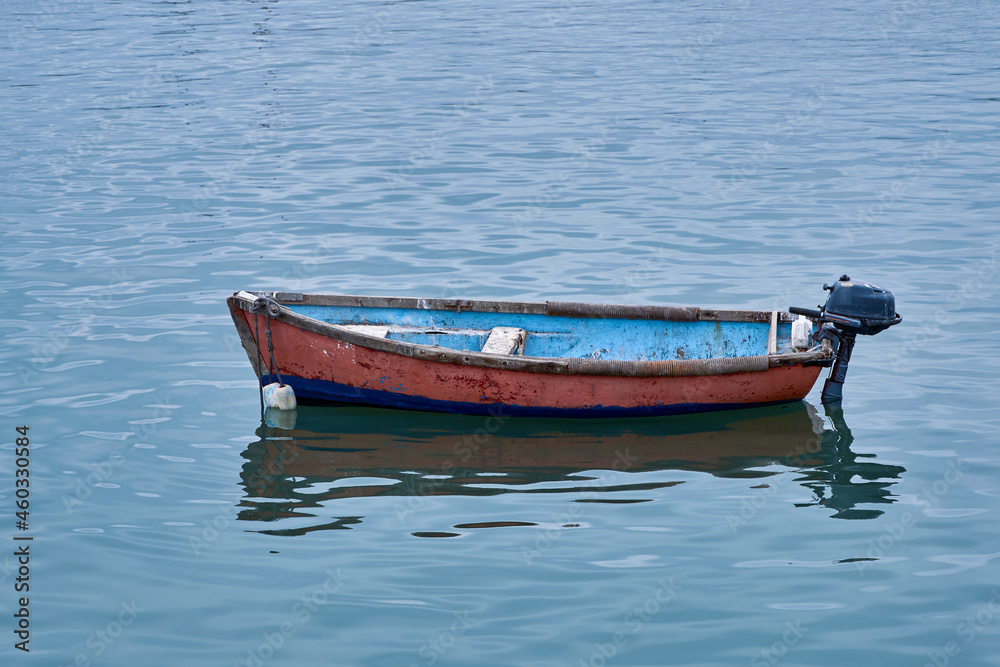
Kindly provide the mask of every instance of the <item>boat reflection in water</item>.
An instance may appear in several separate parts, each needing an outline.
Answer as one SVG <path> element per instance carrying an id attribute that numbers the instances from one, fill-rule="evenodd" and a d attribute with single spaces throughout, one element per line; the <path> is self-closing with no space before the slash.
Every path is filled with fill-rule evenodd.
<path id="1" fill-rule="evenodd" d="M 270 534 L 297 535 L 317 530 L 350 528 L 364 517 L 343 517 L 316 526 L 307 521 L 331 512 L 330 501 L 363 497 L 399 497 L 397 512 L 418 507 L 431 496 L 486 496 L 507 493 L 566 493 L 579 502 L 627 503 L 652 499 L 654 490 L 682 483 L 681 479 L 631 474 L 655 471 L 697 471 L 730 478 L 765 478 L 782 474 L 797 475 L 793 480 L 812 491 L 814 500 L 799 506 L 822 506 L 834 510 L 833 517 L 848 519 L 874 518 L 883 512 L 866 506 L 893 502 L 891 488 L 905 469 L 872 461 L 874 455 L 856 455 L 850 447 L 853 439 L 840 411 L 828 414 L 831 429 L 808 402 L 722 413 L 645 419 L 563 420 L 449 415 L 359 407 L 299 408 L 296 412 L 269 414 L 244 452 L 242 484 L 246 493 L 237 516 L 247 521 L 280 522 Z"/>

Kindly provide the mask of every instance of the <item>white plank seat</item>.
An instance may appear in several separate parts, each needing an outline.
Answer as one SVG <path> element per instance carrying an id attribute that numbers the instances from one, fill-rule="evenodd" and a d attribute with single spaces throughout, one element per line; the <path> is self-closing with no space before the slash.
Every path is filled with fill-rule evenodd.
<path id="1" fill-rule="evenodd" d="M 380 338 L 385 338 L 387 335 L 389 327 L 386 325 L 339 325 L 344 328 L 356 333 L 359 333 Z"/>
<path id="2" fill-rule="evenodd" d="M 490 354 L 515 355 L 524 353 L 526 337 L 526 331 L 522 329 L 511 327 L 494 327 L 490 332 L 487 340 L 482 349 L 482 352 Z"/>

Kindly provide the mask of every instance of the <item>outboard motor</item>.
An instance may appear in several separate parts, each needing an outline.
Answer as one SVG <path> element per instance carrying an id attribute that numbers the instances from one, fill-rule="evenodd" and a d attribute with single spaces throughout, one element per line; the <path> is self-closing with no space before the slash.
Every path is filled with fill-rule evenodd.
<path id="1" fill-rule="evenodd" d="M 790 313 L 806 316 L 819 325 L 812 338 L 817 342 L 827 338 L 832 342 L 837 352 L 831 373 L 824 386 L 821 397 L 823 404 L 840 401 L 851 355 L 857 335 L 874 335 L 901 322 L 902 318 L 895 310 L 895 300 L 892 292 L 866 282 L 853 281 L 846 275 L 842 275 L 839 281 L 831 285 L 824 284 L 823 288 L 831 292 L 825 305 L 818 310 L 795 307 L 788 308 Z"/>

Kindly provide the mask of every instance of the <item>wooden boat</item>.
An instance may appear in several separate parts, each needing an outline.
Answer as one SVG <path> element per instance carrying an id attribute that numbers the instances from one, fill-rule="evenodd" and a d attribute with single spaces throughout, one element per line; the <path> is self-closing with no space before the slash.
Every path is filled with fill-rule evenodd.
<path id="1" fill-rule="evenodd" d="M 758 406 L 801 400 L 810 390 L 823 367 L 833 364 L 840 339 L 850 334 L 850 345 L 839 345 L 841 356 L 853 346 L 853 334 L 837 328 L 865 323 L 843 314 L 797 309 L 815 319 L 804 322 L 807 332 L 793 341 L 794 313 L 662 306 L 377 297 L 240 291 L 227 300 L 232 316 L 257 378 L 289 385 L 300 403 L 348 403 L 453 413 L 558 417 L 609 417 L 676 414 Z"/>

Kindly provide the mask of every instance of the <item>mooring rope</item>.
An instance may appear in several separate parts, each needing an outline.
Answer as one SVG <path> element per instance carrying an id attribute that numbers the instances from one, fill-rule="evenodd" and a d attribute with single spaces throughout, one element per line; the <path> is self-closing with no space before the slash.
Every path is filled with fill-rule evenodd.
<path id="1" fill-rule="evenodd" d="M 253 309 L 253 304 L 251 307 L 251 311 L 254 315 L 255 329 L 255 345 L 257 352 L 257 363 L 256 368 L 259 373 L 263 365 L 263 361 L 261 356 L 259 343 L 260 339 L 259 334 L 258 315 Z M 260 402 L 261 418 L 263 419 L 264 410 L 263 393 L 263 387 L 262 378 L 258 378 L 258 385 Z"/>
<path id="2" fill-rule="evenodd" d="M 258 313 L 263 310 L 265 316 L 266 328 L 266 336 L 269 355 L 269 363 L 267 367 L 268 385 L 272 380 L 272 376 L 276 376 L 280 385 L 285 386 L 275 361 L 270 321 L 271 317 L 277 317 L 280 313 L 280 304 L 271 297 L 263 296 L 258 296 L 251 305 L 250 310 L 254 315 L 255 321 L 255 337 L 257 345 L 258 371 L 263 365 L 263 361 L 260 348 L 259 326 Z M 264 412 L 263 389 L 263 384 L 261 383 L 259 389 L 261 412 Z"/>

